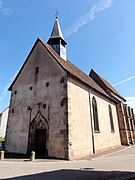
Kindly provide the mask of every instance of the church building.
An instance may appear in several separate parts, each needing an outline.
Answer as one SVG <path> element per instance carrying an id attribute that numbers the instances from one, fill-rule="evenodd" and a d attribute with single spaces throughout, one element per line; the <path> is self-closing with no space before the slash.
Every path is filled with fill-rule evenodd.
<path id="1" fill-rule="evenodd" d="M 15 153 L 30 154 L 31 151 L 35 151 L 37 158 L 38 156 L 71 160 L 83 158 L 99 152 L 124 145 L 129 145 L 135 143 L 135 121 L 133 109 L 127 106 L 124 98 L 103 78 L 92 69 L 88 76 L 68 60 L 66 56 L 66 46 L 67 44 L 63 36 L 57 16 L 56 18 L 51 35 L 47 43 L 38 38 L 18 74 L 9 88 L 11 95 L 9 110 L 8 123 L 6 137 L 6 149 L 8 152 Z"/>

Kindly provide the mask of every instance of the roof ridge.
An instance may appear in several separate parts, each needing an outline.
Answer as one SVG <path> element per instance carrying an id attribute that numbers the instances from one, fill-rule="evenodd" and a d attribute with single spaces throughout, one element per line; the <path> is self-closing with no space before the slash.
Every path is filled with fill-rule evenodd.
<path id="1" fill-rule="evenodd" d="M 100 75 L 94 70 L 92 69 L 90 73 L 93 71 L 93 73 L 95 73 L 100 79 L 104 85 L 108 87 L 111 91 L 112 92 L 116 95 L 123 99 L 124 100 L 125 100 L 117 90 L 104 78 Z"/>
<path id="2" fill-rule="evenodd" d="M 59 64 L 63 69 L 76 78 L 91 88 L 96 90 L 99 94 L 100 93 L 105 96 L 111 99 L 112 99 L 96 82 L 90 77 L 76 66 L 68 60 L 69 61 L 66 61 L 59 56 L 53 49 L 53 48 L 42 40 L 43 39 L 38 38 L 37 39 L 32 48 L 26 59 L 18 73 L 14 80 L 10 86 L 8 90 L 12 91 L 12 87 L 16 81 L 23 69 L 36 46 L 38 42 L 41 42 L 42 44 L 46 49 L 53 57 Z"/>
<path id="3" fill-rule="evenodd" d="M 86 77 L 93 80 L 92 81 L 94 80 L 84 72 L 74 64 L 70 61 L 68 60 L 69 63 L 73 65 L 71 66 L 73 66 L 77 69 Z"/>
<path id="4" fill-rule="evenodd" d="M 40 38 L 40 40 L 43 44 L 53 56 L 62 67 L 71 74 L 80 80 L 84 83 L 88 85 L 89 87 L 90 85 L 92 89 L 93 88 L 99 92 L 110 98 L 111 98 L 96 82 L 84 72 L 75 65 L 70 61 L 68 60 L 66 61 L 61 58 L 53 49 L 53 48 L 46 43 L 42 40 Z M 78 73 L 79 74 L 75 74 L 74 70 L 73 72 L 73 66 L 76 70 L 80 71 L 76 73 Z M 78 76 L 83 76 L 81 75 L 85 76 L 81 78 L 81 77 Z M 69 66 L 69 62 L 70 64 L 72 66 Z M 86 80 L 86 79 L 89 81 L 88 83 Z M 80 72 L 81 72 L 81 74 L 79 73 Z"/>

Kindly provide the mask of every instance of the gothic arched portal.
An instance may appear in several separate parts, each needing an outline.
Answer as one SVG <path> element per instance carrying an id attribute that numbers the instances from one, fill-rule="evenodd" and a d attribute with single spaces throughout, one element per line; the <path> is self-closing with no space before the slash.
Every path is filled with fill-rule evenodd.
<path id="1" fill-rule="evenodd" d="M 49 129 L 49 124 L 46 118 L 42 115 L 40 111 L 38 111 L 37 115 L 35 117 L 31 122 L 29 127 L 29 131 L 28 148 L 28 153 L 32 152 L 30 151 L 35 151 L 37 157 L 46 157 L 48 154 L 48 145 Z"/>

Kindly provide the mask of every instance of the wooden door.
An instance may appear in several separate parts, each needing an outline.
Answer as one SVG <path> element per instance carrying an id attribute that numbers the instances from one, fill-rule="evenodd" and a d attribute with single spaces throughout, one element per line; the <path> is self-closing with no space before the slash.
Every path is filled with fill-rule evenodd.
<path id="1" fill-rule="evenodd" d="M 36 129 L 35 132 L 35 149 L 36 157 L 40 158 L 44 158 L 46 153 L 46 129 Z"/>

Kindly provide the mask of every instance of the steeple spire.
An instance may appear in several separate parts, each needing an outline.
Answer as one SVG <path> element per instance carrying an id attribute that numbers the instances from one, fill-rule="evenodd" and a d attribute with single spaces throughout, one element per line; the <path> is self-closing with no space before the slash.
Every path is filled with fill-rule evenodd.
<path id="1" fill-rule="evenodd" d="M 67 44 L 65 40 L 64 39 L 59 23 L 57 15 L 56 16 L 56 17 L 52 32 L 50 37 L 47 43 L 60 55 L 60 57 L 64 59 L 65 61 L 66 59 L 66 44 Z"/>
<path id="2" fill-rule="evenodd" d="M 53 28 L 51 35 L 51 38 L 54 38 L 59 37 L 63 39 L 64 39 L 61 29 L 59 23 L 57 15 L 56 18 Z"/>

